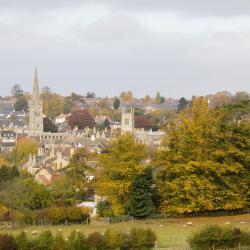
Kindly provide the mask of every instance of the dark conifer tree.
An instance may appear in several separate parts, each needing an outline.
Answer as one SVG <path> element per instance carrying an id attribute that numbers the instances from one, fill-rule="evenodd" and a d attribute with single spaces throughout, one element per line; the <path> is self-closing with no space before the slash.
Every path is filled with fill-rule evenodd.
<path id="1" fill-rule="evenodd" d="M 152 169 L 150 167 L 146 168 L 144 172 L 135 176 L 132 182 L 132 183 L 129 194 L 128 208 L 128 212 L 132 215 L 138 217 L 144 217 L 149 215 L 154 211 L 153 196 L 154 192 L 153 181 Z"/>

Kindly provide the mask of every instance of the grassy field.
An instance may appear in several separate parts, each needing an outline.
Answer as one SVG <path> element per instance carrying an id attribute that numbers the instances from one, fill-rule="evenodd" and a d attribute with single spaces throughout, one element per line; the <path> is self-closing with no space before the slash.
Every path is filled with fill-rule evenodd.
<path id="1" fill-rule="evenodd" d="M 90 232 L 97 231 L 103 232 L 109 228 L 113 228 L 124 231 L 129 231 L 131 227 L 150 228 L 157 234 L 159 245 L 159 247 L 182 247 L 186 245 L 186 240 L 192 232 L 197 230 L 201 227 L 207 225 L 215 224 L 224 225 L 226 224 L 226 227 L 230 222 L 230 226 L 240 228 L 243 230 L 250 231 L 250 214 L 248 215 L 227 216 L 219 217 L 203 217 L 183 218 L 163 219 L 144 221 L 123 222 L 114 224 L 106 224 L 101 221 L 95 225 L 80 225 L 58 226 L 31 226 L 23 228 L 9 228 L 3 227 L 0 229 L 0 233 L 6 232 L 16 234 L 22 231 L 26 231 L 30 236 L 33 230 L 37 231 L 39 233 L 46 230 L 51 230 L 55 234 L 60 231 L 61 231 L 65 238 L 72 230 L 78 230 L 86 235 L 88 235 Z"/>

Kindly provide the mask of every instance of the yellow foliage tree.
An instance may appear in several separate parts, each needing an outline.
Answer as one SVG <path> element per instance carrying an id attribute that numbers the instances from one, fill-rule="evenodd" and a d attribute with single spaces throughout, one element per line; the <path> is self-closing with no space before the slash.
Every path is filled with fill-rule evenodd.
<path id="1" fill-rule="evenodd" d="M 119 138 L 112 141 L 108 149 L 107 153 L 101 155 L 99 164 L 100 164 L 101 169 L 98 174 L 97 179 L 96 188 L 98 194 L 107 197 L 109 202 L 111 203 L 114 214 L 117 215 L 124 214 L 126 205 L 128 200 L 128 196 L 129 188 L 132 182 L 132 177 L 137 173 L 142 172 L 145 168 L 145 161 L 147 158 L 147 151 L 145 147 L 141 144 L 136 143 L 132 135 L 130 134 L 125 134 Z"/>
<path id="2" fill-rule="evenodd" d="M 34 139 L 28 138 L 23 138 L 17 142 L 16 148 L 12 151 L 8 158 L 9 158 L 9 161 L 18 167 L 23 165 L 23 164 L 27 162 L 30 154 L 37 154 L 38 152 L 38 144 Z"/>
<path id="3" fill-rule="evenodd" d="M 57 94 L 47 92 L 42 94 L 43 106 L 43 112 L 47 117 L 52 118 L 56 117 L 58 115 L 64 111 L 64 106 L 63 97 Z"/>
<path id="4" fill-rule="evenodd" d="M 168 129 L 166 138 L 164 148 L 159 154 L 155 163 L 159 170 L 157 177 L 157 184 L 159 192 L 161 196 L 161 208 L 164 213 L 187 213 L 204 211 L 225 210 L 233 210 L 246 208 L 249 201 L 247 194 L 249 188 L 249 184 L 250 141 L 249 140 L 250 132 L 244 123 L 239 124 L 232 119 L 229 111 L 224 108 L 218 108 L 213 110 L 209 110 L 207 100 L 203 98 L 195 98 L 193 102 L 192 108 L 180 113 L 175 122 Z"/>

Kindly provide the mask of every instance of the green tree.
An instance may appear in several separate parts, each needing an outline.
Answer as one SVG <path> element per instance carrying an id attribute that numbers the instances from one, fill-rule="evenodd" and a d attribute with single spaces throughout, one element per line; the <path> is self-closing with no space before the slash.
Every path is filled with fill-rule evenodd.
<path id="1" fill-rule="evenodd" d="M 27 180 L 25 184 L 27 185 L 26 187 L 28 190 L 28 187 L 32 189 L 29 193 L 28 200 L 29 208 L 33 210 L 37 209 L 41 209 L 47 207 L 52 204 L 52 197 L 50 192 L 46 187 L 41 184 L 36 183 L 35 181 L 30 179 L 31 180 Z"/>
<path id="2" fill-rule="evenodd" d="M 16 111 L 28 111 L 28 103 L 27 98 L 26 96 L 22 94 L 23 95 L 18 95 L 17 99 L 14 105 L 15 112 Z"/>
<path id="3" fill-rule="evenodd" d="M 77 201 L 87 199 L 87 195 L 88 187 L 85 176 L 79 176 L 71 177 L 66 175 L 66 176 L 61 177 L 53 183 L 51 187 L 50 186 L 51 193 L 57 205 L 62 206 L 75 205 Z"/>
<path id="4" fill-rule="evenodd" d="M 117 96 L 114 101 L 113 106 L 115 110 L 119 109 L 120 105 L 120 100 Z"/>
<path id="5" fill-rule="evenodd" d="M 79 148 L 70 159 L 68 166 L 64 170 L 66 175 L 54 182 L 51 188 L 51 191 L 54 198 L 60 205 L 75 204 L 76 200 L 81 200 L 85 198 L 87 190 L 86 171 L 91 169 L 87 166 L 87 162 L 88 152 L 83 148 Z"/>
<path id="6" fill-rule="evenodd" d="M 66 114 L 68 114 L 72 112 L 75 105 L 74 100 L 73 101 L 70 95 L 69 97 L 65 97 L 63 101 L 63 112 Z"/>
<path id="7" fill-rule="evenodd" d="M 86 97 L 86 98 L 90 98 L 91 99 L 96 97 L 96 94 L 93 92 L 87 92 Z"/>
<path id="8" fill-rule="evenodd" d="M 159 94 L 161 93 L 159 92 L 157 92 L 155 99 L 155 103 L 158 104 L 160 104 L 164 102 L 165 100 L 165 98 Z"/>
<path id="9" fill-rule="evenodd" d="M 34 209 L 41 209 L 47 207 L 51 205 L 53 201 L 50 191 L 46 187 L 42 185 L 37 183 L 32 176 L 28 177 L 20 176 L 10 181 L 3 183 L 0 187 L 0 200 L 8 207 L 11 203 L 11 208 L 19 210 L 23 208 Z"/>
<path id="10" fill-rule="evenodd" d="M 16 236 L 15 239 L 15 240 L 17 247 L 18 250 L 28 250 L 32 249 L 32 244 L 30 240 L 28 238 L 25 232 L 22 232 Z"/>
<path id="11" fill-rule="evenodd" d="M 152 170 L 149 166 L 144 170 L 145 171 L 134 176 L 129 192 L 128 209 L 129 213 L 134 216 L 139 217 L 144 217 L 151 214 L 154 210 L 153 197 L 154 192 L 153 187 L 153 179 Z"/>
<path id="12" fill-rule="evenodd" d="M 52 120 L 46 117 L 44 117 L 43 120 L 43 128 L 44 132 L 45 132 L 57 133 L 57 129 L 58 130 L 56 125 L 54 124 Z"/>
<path id="13" fill-rule="evenodd" d="M 38 238 L 36 244 L 36 249 L 39 250 L 52 250 L 53 242 L 54 241 L 53 238 L 51 231 L 45 231 L 41 233 Z"/>
<path id="14" fill-rule="evenodd" d="M 23 94 L 23 90 L 21 88 L 19 84 L 15 84 L 11 89 L 11 94 L 16 97 L 18 97 L 18 96 Z"/>
<path id="15" fill-rule="evenodd" d="M 54 250 L 67 250 L 67 245 L 61 233 L 60 233 L 55 236 L 52 248 Z"/>
<path id="16" fill-rule="evenodd" d="M 8 167 L 4 165 L 3 164 L 0 168 L 0 183 L 3 183 L 13 179 L 14 178 L 18 176 L 19 176 L 19 172 L 16 166 L 10 167 Z"/>
<path id="17" fill-rule="evenodd" d="M 181 98 L 180 99 L 177 107 L 177 111 L 179 111 L 179 112 L 184 110 L 187 106 L 188 105 L 188 101 L 183 97 Z"/>
<path id="18" fill-rule="evenodd" d="M 7 166 L 3 165 L 2 167 L 1 165 L 0 172 L 0 183 L 1 183 L 5 182 L 9 180 L 9 171 Z"/>
<path id="19" fill-rule="evenodd" d="M 42 91 L 42 95 L 47 95 L 51 93 L 51 91 L 50 87 L 46 86 L 43 87 L 41 93 Z"/>
<path id="20" fill-rule="evenodd" d="M 86 250 L 88 249 L 86 244 L 85 237 L 82 233 L 74 231 L 73 231 L 68 238 L 68 250 Z"/>

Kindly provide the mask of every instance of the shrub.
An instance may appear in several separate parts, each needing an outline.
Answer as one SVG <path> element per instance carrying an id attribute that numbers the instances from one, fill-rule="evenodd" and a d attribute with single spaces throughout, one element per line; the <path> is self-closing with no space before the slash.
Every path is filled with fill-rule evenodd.
<path id="1" fill-rule="evenodd" d="M 139 229 L 133 228 L 135 229 L 131 229 L 130 234 L 130 238 L 131 244 L 133 249 L 149 249 L 153 248 L 157 239 L 157 238 L 154 232 L 149 229 Z"/>
<path id="2" fill-rule="evenodd" d="M 88 247 L 92 250 L 92 249 L 95 250 L 102 250 L 103 248 L 103 239 L 102 235 L 98 232 L 96 232 L 98 231 L 94 232 L 90 234 L 89 235 L 86 240 L 86 243 Z"/>
<path id="3" fill-rule="evenodd" d="M 104 235 L 104 244 L 107 250 L 108 249 L 119 249 L 121 245 L 122 240 L 121 233 L 114 229 L 110 229 L 106 231 Z"/>
<path id="4" fill-rule="evenodd" d="M 40 234 L 36 243 L 36 249 L 39 250 L 52 250 L 53 242 L 53 237 L 51 232 L 49 231 L 45 231 Z"/>
<path id="5" fill-rule="evenodd" d="M 82 208 L 76 207 L 67 207 L 69 208 L 65 208 L 65 211 L 67 219 L 69 222 L 76 223 L 86 221 L 86 220 L 88 216 L 88 214 L 86 214 L 85 215 L 84 210 L 80 209 Z"/>
<path id="6" fill-rule="evenodd" d="M 27 235 L 23 232 L 22 232 L 17 236 L 16 236 L 15 240 L 17 247 L 18 250 L 29 250 L 31 249 L 31 245 L 32 245 L 30 240 L 28 239 Z"/>
<path id="7" fill-rule="evenodd" d="M 13 218 L 15 222 L 25 223 L 28 224 L 32 224 L 37 218 L 36 214 L 31 210 L 26 208 L 19 211 L 14 211 L 13 214 Z"/>
<path id="8" fill-rule="evenodd" d="M 0 250 L 16 250 L 17 248 L 16 244 L 14 240 L 13 236 L 7 234 L 3 234 L 1 235 L 0 236 Z"/>
<path id="9" fill-rule="evenodd" d="M 190 244 L 191 248 L 197 250 L 201 249 L 203 250 L 210 249 L 214 247 L 226 248 L 227 247 L 235 247 L 239 245 L 239 243 L 245 244 L 249 244 L 250 240 L 248 240 L 249 236 L 250 235 L 246 233 L 241 231 L 240 229 L 224 227 L 221 227 L 217 225 L 211 225 L 213 226 L 206 227 L 197 232 L 194 233 L 189 237 L 188 242 Z"/>
<path id="10" fill-rule="evenodd" d="M 86 250 L 88 249 L 86 243 L 85 238 L 83 234 L 79 232 L 73 231 L 70 235 L 68 239 L 68 250 Z"/>
<path id="11" fill-rule="evenodd" d="M 11 211 L 6 207 L 5 206 L 0 204 L 0 220 L 5 222 L 9 221 L 7 222 L 11 221 L 12 217 L 11 215 Z"/>
<path id="12" fill-rule="evenodd" d="M 66 222 L 67 221 L 71 223 L 77 223 L 86 221 L 89 216 L 89 210 L 84 209 L 76 207 L 55 207 L 51 208 L 42 210 L 39 211 L 37 216 L 39 220 L 43 220 L 51 222 L 53 224 L 61 224 Z"/>
<path id="13" fill-rule="evenodd" d="M 128 250 L 132 249 L 131 235 L 130 234 L 122 233 L 120 235 L 121 239 L 120 237 L 121 242 L 120 240 L 120 246 L 122 250 Z"/>
<path id="14" fill-rule="evenodd" d="M 55 207 L 53 208 L 48 209 L 48 220 L 53 224 L 57 224 L 64 223 L 66 221 L 67 217 L 66 213 L 65 212 L 64 208 Z"/>
<path id="15" fill-rule="evenodd" d="M 99 202 L 97 205 L 97 212 L 100 217 L 111 217 L 115 214 L 112 213 L 111 204 L 107 201 L 101 201 L 103 202 Z"/>
<path id="16" fill-rule="evenodd" d="M 54 237 L 53 247 L 52 245 L 52 250 L 67 250 L 67 245 L 65 241 L 62 236 L 62 234 L 57 234 L 55 238 Z"/>

